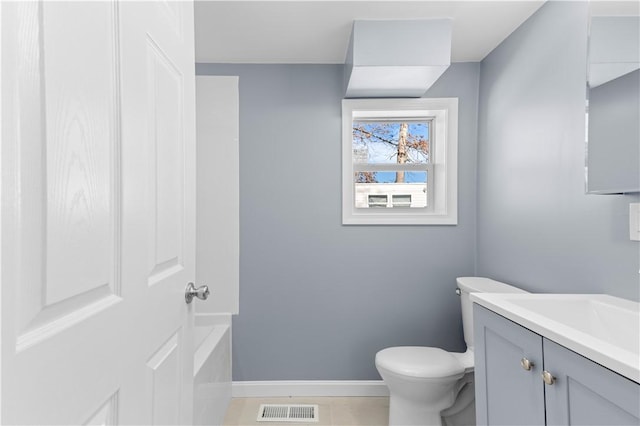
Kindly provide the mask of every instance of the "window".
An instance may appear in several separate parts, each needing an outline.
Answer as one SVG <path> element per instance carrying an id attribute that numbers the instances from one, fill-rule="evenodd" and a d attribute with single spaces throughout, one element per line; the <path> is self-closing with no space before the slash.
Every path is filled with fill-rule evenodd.
<path id="1" fill-rule="evenodd" d="M 457 223 L 457 98 L 443 98 L 439 99 L 418 98 L 414 99 L 343 99 L 343 224 L 420 224 L 449 225 Z"/>

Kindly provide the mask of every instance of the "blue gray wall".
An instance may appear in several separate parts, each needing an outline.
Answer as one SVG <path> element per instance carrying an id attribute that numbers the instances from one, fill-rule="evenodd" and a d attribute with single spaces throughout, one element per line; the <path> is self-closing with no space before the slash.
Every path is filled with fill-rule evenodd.
<path id="1" fill-rule="evenodd" d="M 585 119 L 584 115 L 587 26 L 587 2 L 548 2 L 482 61 L 479 110 L 477 274 L 512 283 L 534 292 L 606 293 L 636 300 L 640 299 L 639 288 L 640 243 L 629 241 L 628 203 L 640 200 L 638 196 L 610 195 L 585 195 L 584 164 Z"/>
<path id="2" fill-rule="evenodd" d="M 336 380 L 379 379 L 374 363 L 375 353 L 384 347 L 398 345 L 429 345 L 457 351 L 464 350 L 458 297 L 454 293 L 456 276 L 474 274 L 477 112 L 479 64 L 453 64 L 428 93 L 427 97 L 459 97 L 459 226 L 341 226 L 341 101 L 343 97 L 343 67 L 339 65 L 231 65 L 197 64 L 198 75 L 238 75 L 240 95 L 240 315 L 233 318 L 233 380 Z"/>
<path id="3" fill-rule="evenodd" d="M 475 274 L 509 282 L 534 292 L 602 292 L 639 300 L 640 245 L 628 238 L 628 203 L 640 201 L 639 195 L 585 195 L 584 172 L 584 119 L 587 13 L 585 2 L 548 2 L 480 64 L 453 64 L 425 96 L 434 97 L 456 96 L 460 98 L 459 161 L 459 226 L 342 226 L 340 217 L 342 65 L 196 65 L 198 75 L 240 75 L 240 229 L 241 237 L 240 315 L 234 318 L 233 380 L 347 380 L 379 378 L 373 363 L 376 350 L 393 345 L 427 345 L 463 351 L 458 297 L 453 292 L 456 277 Z"/>

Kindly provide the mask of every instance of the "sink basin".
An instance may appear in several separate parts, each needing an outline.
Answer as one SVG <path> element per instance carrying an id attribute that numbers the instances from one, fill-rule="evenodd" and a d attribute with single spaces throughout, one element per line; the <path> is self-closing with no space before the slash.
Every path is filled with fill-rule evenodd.
<path id="1" fill-rule="evenodd" d="M 556 295 L 550 297 L 531 295 L 534 297 L 516 299 L 512 298 L 506 298 L 513 304 L 546 317 L 596 338 L 630 351 L 637 351 L 640 344 L 640 313 L 635 306 L 625 306 L 628 301 L 604 295 Z"/>
<path id="2" fill-rule="evenodd" d="M 523 326 L 635 381 L 640 383 L 640 304 L 635 302 L 602 294 L 511 294 L 471 293 L 471 300 Z"/>

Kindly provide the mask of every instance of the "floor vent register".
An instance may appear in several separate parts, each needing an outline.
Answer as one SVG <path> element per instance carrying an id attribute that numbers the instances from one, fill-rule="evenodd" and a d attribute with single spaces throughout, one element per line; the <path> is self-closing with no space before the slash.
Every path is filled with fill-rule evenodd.
<path id="1" fill-rule="evenodd" d="M 318 422 L 318 405 L 314 404 L 260 404 L 257 420 L 259 422 L 294 422 L 298 423 L 305 422 Z"/>

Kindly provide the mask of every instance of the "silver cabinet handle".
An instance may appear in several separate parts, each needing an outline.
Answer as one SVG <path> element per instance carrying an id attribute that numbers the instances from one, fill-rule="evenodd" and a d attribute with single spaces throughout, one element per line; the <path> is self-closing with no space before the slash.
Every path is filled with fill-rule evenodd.
<path id="1" fill-rule="evenodd" d="M 553 385 L 555 382 L 556 378 L 549 372 L 545 370 L 544 370 L 542 374 L 542 378 L 546 385 Z"/>
<path id="2" fill-rule="evenodd" d="M 195 287 L 194 283 L 191 282 L 187 284 L 185 291 L 185 300 L 187 304 L 191 303 L 194 297 L 197 297 L 198 299 L 205 300 L 207 299 L 210 293 L 208 286 L 204 285 L 197 288 Z"/>
<path id="3" fill-rule="evenodd" d="M 535 364 L 526 358 L 522 358 L 520 362 L 521 365 L 524 370 L 529 371 L 530 371 Z"/>

